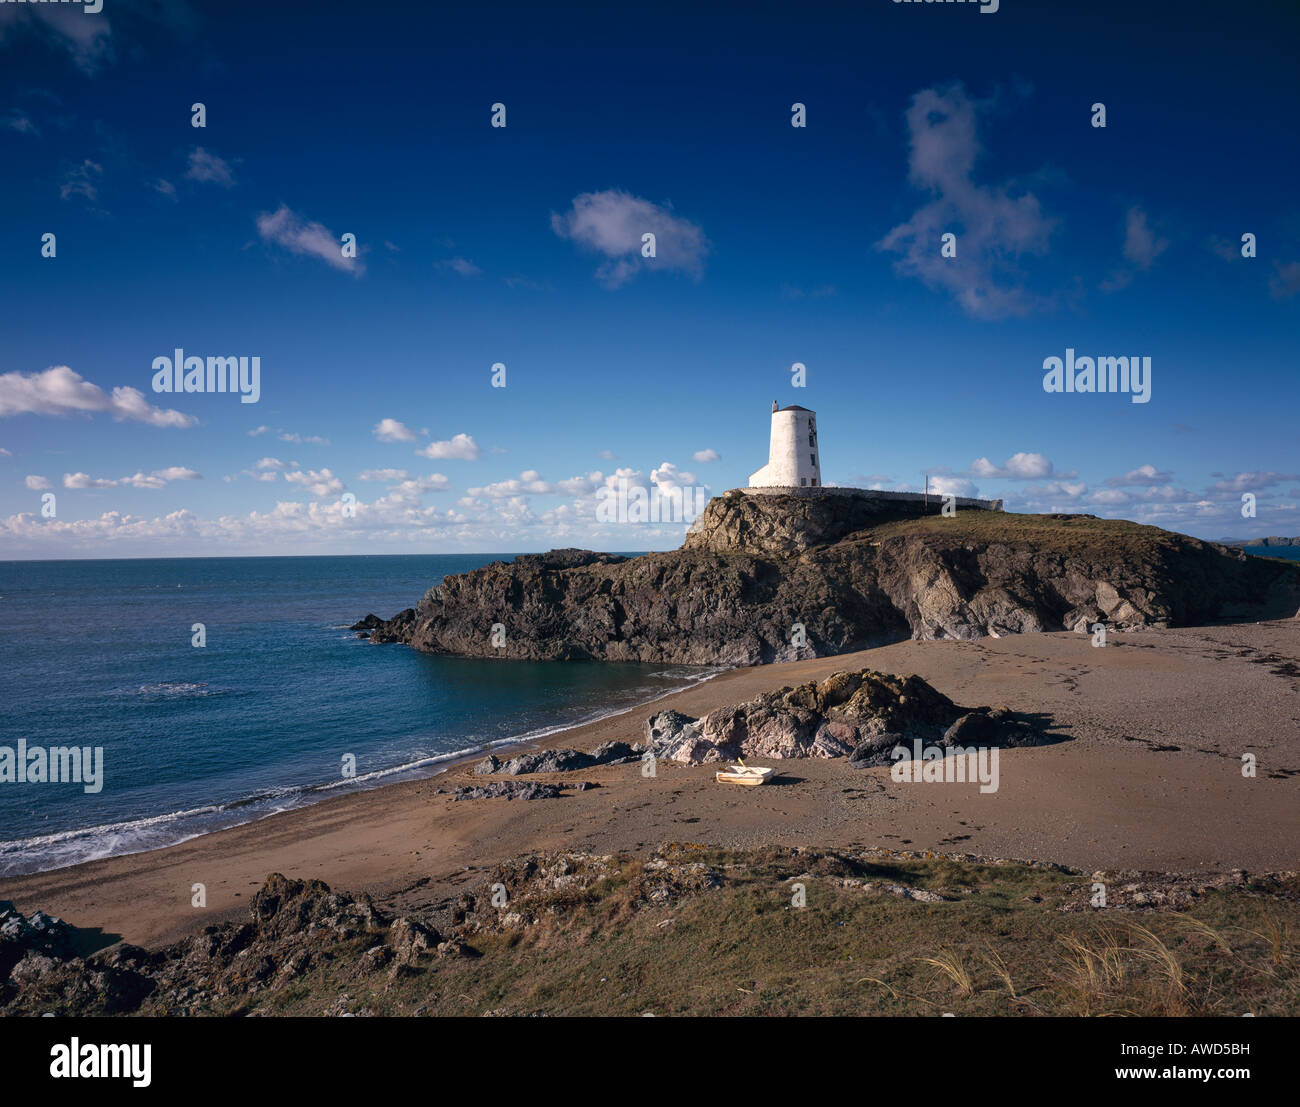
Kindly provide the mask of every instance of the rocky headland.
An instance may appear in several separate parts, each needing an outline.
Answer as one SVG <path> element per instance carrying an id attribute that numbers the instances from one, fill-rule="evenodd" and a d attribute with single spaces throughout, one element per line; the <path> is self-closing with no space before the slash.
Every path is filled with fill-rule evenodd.
<path id="1" fill-rule="evenodd" d="M 352 628 L 375 643 L 400 642 L 421 650 L 468 656 L 539 660 L 589 659 L 711 665 L 749 665 L 827 656 L 908 639 L 966 639 L 1051 630 L 1087 631 L 1100 622 L 1113 631 L 1295 616 L 1300 609 L 1300 568 L 1250 556 L 1239 549 L 1129 522 L 1084 515 L 1023 515 L 961 507 L 953 517 L 894 511 L 889 504 L 851 496 L 747 495 L 737 490 L 712 499 L 678 551 L 631 557 L 571 549 L 518 557 L 444 579 L 413 606 L 386 620 L 371 613 Z"/>
<path id="2" fill-rule="evenodd" d="M 1300 546 L 1300 536 L 1291 537 L 1281 536 L 1271 536 L 1243 541 L 1242 545 L 1252 547 L 1289 547 Z"/>

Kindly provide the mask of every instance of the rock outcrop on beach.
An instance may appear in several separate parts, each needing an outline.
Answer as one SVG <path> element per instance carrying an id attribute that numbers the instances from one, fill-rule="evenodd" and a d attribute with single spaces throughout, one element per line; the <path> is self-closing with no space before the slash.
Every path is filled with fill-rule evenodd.
<path id="1" fill-rule="evenodd" d="M 4 979 L 16 965 L 28 957 L 54 959 L 70 956 L 75 949 L 75 930 L 60 919 L 37 910 L 30 916 L 25 916 L 8 901 L 0 901 L 0 979 Z"/>
<path id="2" fill-rule="evenodd" d="M 489 755 L 473 769 L 479 775 L 496 773 L 511 775 L 551 772 L 564 772 L 590 768 L 602 765 L 623 763 L 637 756 L 637 749 L 626 742 L 609 741 L 589 753 L 563 748 L 524 752 L 503 762 L 494 755 Z"/>
<path id="3" fill-rule="evenodd" d="M 764 693 L 743 703 L 720 707 L 699 719 L 671 709 L 649 715 L 644 724 L 645 741 L 636 745 L 612 741 L 587 754 L 570 748 L 529 752 L 505 762 L 490 754 L 474 770 L 477 775 L 559 773 L 653 757 L 688 764 L 701 764 L 747 757 L 782 759 L 847 757 L 858 768 L 893 763 L 892 750 L 901 745 L 910 752 L 936 750 L 939 754 L 977 747 L 1019 747 L 1056 741 L 1038 719 L 1015 714 L 1005 707 L 961 708 L 916 675 L 901 677 L 866 669 L 836 673 L 825 679 Z"/>
<path id="4" fill-rule="evenodd" d="M 954 517 L 890 518 L 880 505 L 843 495 L 822 499 L 730 492 L 711 501 L 678 551 L 627 557 L 571 549 L 519 557 L 446 578 L 415 606 L 385 620 L 371 614 L 352 628 L 375 643 L 402 642 L 417 649 L 469 656 L 523 659 L 589 659 L 713 665 L 745 665 L 831 655 L 905 639 L 976 638 L 1061 629 L 1087 631 L 1100 622 L 1111 631 L 1296 615 L 1300 608 L 1300 566 L 1279 565 L 1232 548 L 1151 527 L 1085 515 L 1025 515 L 961 508 Z"/>
<path id="5" fill-rule="evenodd" d="M 660 758 L 694 764 L 745 758 L 784 759 L 813 757 L 830 758 L 847 757 L 856 767 L 891 764 L 895 747 L 904 746 L 909 755 L 934 748 L 941 753 L 974 747 L 1018 747 L 1054 741 L 1041 726 L 1004 708 L 961 708 L 916 675 L 900 677 L 868 670 L 836 673 L 824 680 L 765 693 L 745 703 L 718 708 L 698 720 L 671 710 L 655 714 L 645 722 L 646 744 Z"/>
<path id="6" fill-rule="evenodd" d="M 436 789 L 432 795 L 450 795 L 453 801 L 504 798 L 508 800 L 520 799 L 527 800 L 560 798 L 564 795 L 566 785 L 531 781 L 497 781 L 477 786 L 460 786 L 447 789 Z M 593 782 L 583 781 L 574 786 L 575 791 L 585 791 L 596 786 Z"/>

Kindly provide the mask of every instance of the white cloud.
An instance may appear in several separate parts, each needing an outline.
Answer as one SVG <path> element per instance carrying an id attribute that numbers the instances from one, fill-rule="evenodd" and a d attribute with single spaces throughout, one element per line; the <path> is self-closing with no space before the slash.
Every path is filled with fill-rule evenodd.
<path id="1" fill-rule="evenodd" d="M 929 480 L 929 488 L 932 495 L 953 495 L 959 497 L 969 497 L 973 498 L 978 496 L 978 488 L 971 480 L 947 475 L 932 475 Z"/>
<path id="2" fill-rule="evenodd" d="M 421 497 L 449 489 L 449 480 L 438 472 L 403 482 L 375 501 L 348 503 L 322 497 L 309 502 L 279 501 L 272 510 L 205 518 L 184 510 L 149 518 L 111 511 L 96 518 L 73 520 L 66 511 L 53 521 L 28 512 L 0 519 L 0 537 L 5 549 L 61 557 L 78 550 L 100 556 L 109 548 L 119 556 L 158 556 L 159 549 L 179 553 L 275 553 L 289 547 L 334 552 L 343 550 L 456 548 L 469 551 L 524 545 L 525 549 L 574 544 L 603 549 L 627 548 L 628 528 L 595 522 L 595 490 L 623 476 L 644 487 L 646 475 L 626 468 L 608 479 L 596 472 L 549 485 L 536 470 L 525 470 L 511 488 L 494 488 L 491 497 L 464 496 L 452 506 L 425 506 Z M 637 527 L 636 542 L 643 548 L 672 548 L 680 544 L 684 524 Z M 538 513 L 528 506 L 537 489 L 553 489 L 554 494 L 576 493 L 582 497 Z M 327 482 L 336 477 L 304 472 L 293 484 L 303 486 L 317 476 Z"/>
<path id="3" fill-rule="evenodd" d="M 647 478 L 643 471 L 625 467 L 620 467 L 604 479 L 603 486 L 612 490 L 618 491 L 621 481 L 626 481 L 629 487 L 636 486 L 645 486 Z"/>
<path id="4" fill-rule="evenodd" d="M 1211 486 L 1207 493 L 1207 497 L 1225 496 L 1230 498 L 1239 497 L 1242 492 L 1258 493 L 1282 483 L 1300 479 L 1300 475 L 1281 473 L 1270 471 L 1258 471 L 1256 472 L 1240 472 L 1231 477 L 1221 479 Z M 1210 474 L 1215 477 L 1221 474 Z"/>
<path id="5" fill-rule="evenodd" d="M 118 481 L 113 479 L 93 478 L 82 472 L 70 474 L 66 472 L 63 476 L 63 486 L 68 489 L 100 489 L 118 487 Z"/>
<path id="6" fill-rule="evenodd" d="M 269 510 L 205 518 L 184 509 L 150 518 L 115 511 L 77 520 L 70 505 L 57 519 L 43 519 L 37 511 L 0 518 L 0 544 L 14 556 L 110 556 L 159 556 L 162 549 L 172 553 L 276 553 L 288 548 L 334 553 L 402 549 L 474 550 L 578 545 L 592 549 L 674 548 L 680 544 L 683 525 L 629 527 L 595 522 L 595 490 L 617 486 L 620 477 L 646 488 L 648 476 L 632 468 L 606 476 L 597 472 L 549 483 L 534 469 L 482 496 L 466 495 L 453 504 L 424 505 L 423 496 L 448 491 L 451 483 L 440 473 L 406 479 L 374 501 L 345 505 L 336 497 L 318 497 L 308 502 L 282 500 Z M 1118 502 L 1094 504 L 1085 509 L 1214 536 L 1244 534 L 1236 498 L 1216 502 L 1181 489 L 1108 489 Z M 1018 499 L 1015 509 L 1078 511 L 1077 484 L 1051 482 L 1024 488 L 1022 494 L 1059 497 L 1038 507 Z M 1266 531 L 1256 526 L 1255 533 L 1300 533 L 1300 511 L 1294 503 L 1279 502 Z M 933 493 L 977 494 L 970 480 L 940 472 L 932 480 Z M 576 498 L 543 511 L 530 509 L 539 487 Z M 324 472 L 300 474 L 293 487 L 338 479 Z M 685 477 L 660 465 L 654 471 L 661 479 Z M 69 498 L 69 502 L 85 504 L 90 498 Z M 1260 474 L 1266 481 L 1283 474 Z M 1154 492 L 1162 499 L 1145 499 Z"/>
<path id="7" fill-rule="evenodd" d="M 453 258 L 437 262 L 437 268 L 453 272 L 462 277 L 471 278 L 481 277 L 483 272 L 480 267 L 468 259 L 459 256 Z"/>
<path id="8" fill-rule="evenodd" d="M 1149 225 L 1147 214 L 1140 207 L 1134 206 L 1127 210 L 1123 255 L 1129 265 L 1115 270 L 1100 286 L 1104 292 L 1115 292 L 1128 286 L 1138 271 L 1145 271 L 1151 268 L 1155 260 L 1169 245 L 1168 240 L 1158 237 Z"/>
<path id="9" fill-rule="evenodd" d="M 98 182 L 103 173 L 102 166 L 86 158 L 82 164 L 66 172 L 60 184 L 60 198 L 66 200 L 74 196 L 79 196 L 93 203 L 98 199 Z"/>
<path id="10" fill-rule="evenodd" d="M 64 474 L 63 483 L 65 488 L 78 490 L 111 488 L 122 486 L 154 490 L 163 488 L 170 482 L 180 480 L 202 480 L 201 474 L 187 467 L 173 466 L 146 474 L 142 472 L 129 476 L 116 479 L 100 478 L 92 478 L 87 473 Z"/>
<path id="11" fill-rule="evenodd" d="M 111 26 L 106 12 L 87 14 L 83 4 L 30 3 L 25 5 L 7 2 L 0 4 L 0 44 L 29 33 L 47 44 L 67 53 L 81 71 L 92 76 L 112 55 Z"/>
<path id="12" fill-rule="evenodd" d="M 1111 487 L 1169 484 L 1172 480 L 1172 473 L 1158 470 L 1152 464 L 1145 464 L 1120 477 L 1111 477 L 1104 483 Z"/>
<path id="13" fill-rule="evenodd" d="M 1188 502 L 1199 500 L 1201 496 L 1188 490 L 1165 485 L 1142 488 L 1113 488 L 1099 489 L 1089 494 L 1087 498 L 1088 502 L 1099 505 L 1114 507 L 1136 504 L 1169 503 Z"/>
<path id="14" fill-rule="evenodd" d="M 187 467 L 173 466 L 165 469 L 155 471 L 153 475 L 168 481 L 185 480 L 197 480 L 202 479 L 201 474 Z"/>
<path id="15" fill-rule="evenodd" d="M 1272 297 L 1279 300 L 1291 298 L 1300 292 L 1300 261 L 1292 261 L 1284 264 L 1279 260 L 1274 260 L 1275 273 L 1270 277 L 1269 288 Z"/>
<path id="16" fill-rule="evenodd" d="M 116 420 L 132 420 L 159 427 L 188 427 L 197 424 L 197 418 L 172 410 L 151 406 L 139 390 L 128 387 L 115 387 L 110 395 L 66 366 L 57 366 L 38 373 L 27 374 L 12 372 L 0 375 L 0 417 L 22 414 L 33 414 L 62 416 L 100 412 L 110 414 Z"/>
<path id="17" fill-rule="evenodd" d="M 482 452 L 472 436 L 461 433 L 446 441 L 436 441 L 415 452 L 419 455 L 431 459 L 447 459 L 478 460 Z"/>
<path id="18" fill-rule="evenodd" d="M 410 479 L 410 475 L 406 469 L 384 468 L 386 469 L 367 469 L 360 474 L 359 479 L 366 482 L 382 482 L 405 481 Z"/>
<path id="19" fill-rule="evenodd" d="M 45 477 L 38 475 L 26 475 L 25 482 L 27 488 L 33 490 L 45 490 L 52 487 L 51 482 Z"/>
<path id="20" fill-rule="evenodd" d="M 1068 478 L 1073 477 L 1074 473 L 1059 473 L 1055 471 L 1053 464 L 1047 457 L 1039 453 L 1019 452 L 1010 457 L 1002 466 L 995 465 L 985 457 L 981 457 L 972 462 L 969 471 L 972 476 L 983 479 L 1040 480 L 1052 477 Z"/>
<path id="21" fill-rule="evenodd" d="M 599 471 L 593 471 L 583 476 L 577 476 L 561 480 L 556 482 L 556 489 L 563 494 L 576 497 L 583 497 L 593 495 L 602 485 L 605 476 Z"/>
<path id="22" fill-rule="evenodd" d="M 0 124 L 20 134 L 38 135 L 39 131 L 34 123 L 28 115 L 18 109 L 12 109 L 0 120 Z"/>
<path id="23" fill-rule="evenodd" d="M 235 182 L 232 169 L 226 161 L 201 147 L 196 147 L 189 155 L 186 174 L 187 179 L 205 183 L 213 183 L 226 188 L 233 187 Z"/>
<path id="24" fill-rule="evenodd" d="M 116 483 L 136 488 L 156 490 L 165 487 L 167 482 L 160 477 L 145 474 L 142 472 L 138 472 L 132 476 L 122 478 Z"/>
<path id="25" fill-rule="evenodd" d="M 318 470 L 302 470 L 286 473 L 284 479 L 288 482 L 301 485 L 313 495 L 320 497 L 336 495 L 344 490 L 344 482 L 335 476 L 329 468 Z"/>
<path id="26" fill-rule="evenodd" d="M 401 481 L 389 489 L 386 495 L 375 503 L 380 505 L 389 504 L 390 505 L 417 503 L 425 493 L 443 491 L 450 485 L 449 478 L 442 474 L 434 473 L 425 477 L 409 478 Z"/>
<path id="27" fill-rule="evenodd" d="M 1168 245 L 1168 240 L 1158 237 L 1149 225 L 1146 212 L 1136 206 L 1130 208 L 1126 215 L 1126 231 L 1123 252 L 1125 259 L 1144 270 L 1149 268 L 1160 254 L 1164 252 Z"/>
<path id="28" fill-rule="evenodd" d="M 284 204 L 273 213 L 260 213 L 255 222 L 263 241 L 280 246 L 294 254 L 316 258 L 335 268 L 360 276 L 365 270 L 360 258 L 345 258 L 342 254 L 341 236 L 336 235 L 319 222 L 307 222 Z"/>
<path id="29" fill-rule="evenodd" d="M 607 190 L 599 192 L 579 194 L 572 202 L 571 210 L 563 215 L 552 213 L 551 224 L 555 233 L 609 259 L 597 268 L 597 277 L 607 287 L 614 288 L 624 284 L 642 270 L 676 270 L 697 280 L 702 277 L 704 265 L 710 246 L 700 227 L 674 214 L 669 208 L 619 190 Z M 656 257 L 642 257 L 643 237 L 647 233 L 654 233 Z"/>
<path id="30" fill-rule="evenodd" d="M 653 483 L 658 486 L 661 492 L 668 492 L 678 488 L 693 487 L 697 482 L 696 476 L 691 473 L 679 470 L 673 463 L 665 461 L 651 472 L 650 478 Z"/>
<path id="31" fill-rule="evenodd" d="M 330 445 L 330 439 L 318 436 L 305 436 L 296 432 L 289 432 L 266 425 L 261 425 L 246 432 L 249 437 L 257 437 L 267 433 L 275 433 L 278 440 L 292 444 L 309 444 L 326 446 Z"/>
<path id="32" fill-rule="evenodd" d="M 390 418 L 383 418 L 374 426 L 372 433 L 379 441 L 391 443 L 413 441 L 417 436 L 415 432 L 398 420 Z"/>
<path id="33" fill-rule="evenodd" d="M 295 466 L 273 457 L 263 457 L 256 462 L 256 468 L 260 470 L 284 470 Z"/>
<path id="34" fill-rule="evenodd" d="M 1036 502 L 1041 498 L 1062 498 L 1070 500 L 1076 499 L 1086 492 L 1088 487 L 1086 481 L 1049 481 L 1042 485 L 1028 486 L 1023 491 L 1023 495 L 1029 502 Z"/>
<path id="35" fill-rule="evenodd" d="M 1206 244 L 1211 251 L 1221 258 L 1228 261 L 1239 260 L 1242 256 L 1240 252 L 1242 243 L 1238 241 L 1229 240 L 1217 235 L 1211 235 L 1208 239 Z"/>
<path id="36" fill-rule="evenodd" d="M 720 454 L 712 448 L 709 448 L 697 451 L 692 455 L 692 460 L 698 463 L 709 463 L 721 460 Z"/>
<path id="37" fill-rule="evenodd" d="M 520 474 L 520 478 L 498 482 L 485 486 L 468 488 L 468 496 L 472 498 L 505 499 L 513 499 L 523 502 L 522 497 L 526 495 L 540 495 L 553 494 L 557 491 L 555 486 L 543 480 L 536 470 L 527 470 Z"/>
<path id="38" fill-rule="evenodd" d="M 1044 215 L 1039 200 L 1029 191 L 1014 195 L 1012 181 L 991 185 L 977 184 L 972 176 L 982 149 L 978 136 L 978 115 L 987 105 L 972 100 L 960 83 L 941 88 L 928 88 L 915 95 L 905 115 L 910 138 L 909 177 L 912 183 L 934 197 L 877 243 L 877 248 L 901 255 L 895 266 L 900 273 L 918 278 L 929 288 L 946 291 L 973 317 L 991 319 L 1023 315 L 1043 305 L 1022 283 L 1015 264 L 1023 256 L 1044 254 L 1056 221 Z M 946 231 L 957 235 L 957 257 L 942 258 L 938 245 Z"/>

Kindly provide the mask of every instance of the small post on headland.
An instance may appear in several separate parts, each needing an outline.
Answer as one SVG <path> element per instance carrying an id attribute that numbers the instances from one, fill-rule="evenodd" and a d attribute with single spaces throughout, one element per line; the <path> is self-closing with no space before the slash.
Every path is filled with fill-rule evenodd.
<path id="1" fill-rule="evenodd" d="M 928 473 L 925 476 L 925 492 L 924 503 L 925 511 L 928 512 L 928 488 L 929 478 Z"/>

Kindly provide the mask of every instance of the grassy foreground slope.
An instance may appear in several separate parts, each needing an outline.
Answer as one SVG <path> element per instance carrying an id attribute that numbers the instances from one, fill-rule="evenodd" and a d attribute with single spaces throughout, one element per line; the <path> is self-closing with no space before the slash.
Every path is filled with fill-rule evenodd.
<path id="1" fill-rule="evenodd" d="M 86 959 L 27 953 L 0 986 L 0 1013 L 195 1015 L 938 1015 L 1300 1015 L 1300 875 L 1231 873 L 1194 877 L 1133 873 L 1073 873 L 1055 866 L 905 852 L 784 849 L 728 852 L 678 844 L 638 855 L 552 854 L 526 857 L 471 874 L 461 886 L 420 897 L 421 883 L 406 891 L 401 915 L 314 883 L 273 876 L 252 900 L 248 923 L 216 926 L 157 952 L 119 946 Z M 1096 883 L 1106 886 L 1106 907 L 1095 907 Z"/>
<path id="2" fill-rule="evenodd" d="M 527 903 L 520 923 L 472 938 L 482 957 L 442 963 L 412 978 L 345 989 L 355 1010 L 425 1014 L 712 1015 L 1182 1015 L 1300 1014 L 1300 970 L 1295 939 L 1300 922 L 1300 880 L 1295 875 L 1204 890 L 1182 910 L 1124 907 L 1123 885 L 1135 882 L 1159 894 L 1160 879 L 1110 879 L 1119 908 L 1091 908 L 1092 879 L 1052 869 L 932 858 L 871 860 L 811 851 L 729 854 L 682 847 L 672 854 L 678 865 L 705 867 L 676 881 L 672 893 L 653 902 L 662 871 L 630 858 L 617 860 L 617 875 L 579 892 L 554 892 Z M 313 989 L 303 987 L 281 1010 L 311 1009 Z M 793 907 L 793 885 L 803 883 L 807 906 Z"/>

